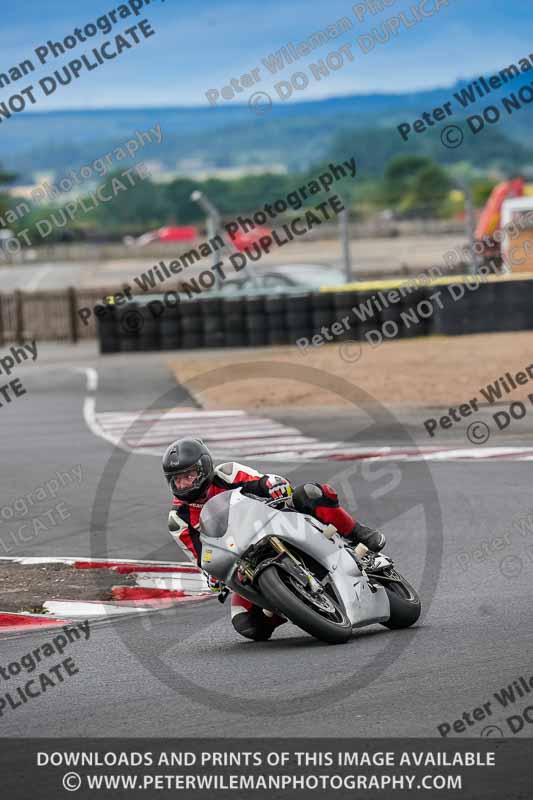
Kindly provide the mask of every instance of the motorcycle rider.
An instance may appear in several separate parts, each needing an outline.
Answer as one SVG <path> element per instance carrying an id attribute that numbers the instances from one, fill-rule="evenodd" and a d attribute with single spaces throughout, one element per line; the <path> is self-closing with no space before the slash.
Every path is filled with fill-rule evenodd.
<path id="1" fill-rule="evenodd" d="M 337 494 L 329 484 L 308 483 L 292 488 L 288 480 L 277 475 L 262 474 L 251 468 L 235 462 L 227 462 L 215 466 L 210 451 L 201 439 L 181 438 L 169 445 L 162 459 L 163 471 L 174 498 L 168 521 L 170 535 L 200 566 L 201 560 L 201 545 L 198 528 L 201 510 L 206 501 L 219 493 L 240 487 L 246 492 L 262 497 L 274 499 L 290 498 L 295 510 L 313 516 L 325 524 L 332 524 L 352 546 L 363 542 L 371 551 L 378 552 L 385 546 L 385 538 L 382 533 L 358 522 L 344 509 L 340 506 Z M 275 628 L 287 621 L 277 614 L 263 610 L 233 592 L 231 598 L 232 623 L 236 631 L 246 638 L 261 641 L 269 639 Z M 218 582 L 207 575 L 211 589 L 218 591 Z"/>

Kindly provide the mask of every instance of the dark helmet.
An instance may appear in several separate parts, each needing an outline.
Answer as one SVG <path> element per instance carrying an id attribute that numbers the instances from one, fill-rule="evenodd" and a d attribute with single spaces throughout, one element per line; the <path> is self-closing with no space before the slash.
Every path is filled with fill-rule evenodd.
<path id="1" fill-rule="evenodd" d="M 170 488 L 175 497 L 184 502 L 196 502 L 204 496 L 212 482 L 214 474 L 213 461 L 209 450 L 205 444 L 199 439 L 182 438 L 175 441 L 167 449 L 163 457 L 162 466 Z"/>

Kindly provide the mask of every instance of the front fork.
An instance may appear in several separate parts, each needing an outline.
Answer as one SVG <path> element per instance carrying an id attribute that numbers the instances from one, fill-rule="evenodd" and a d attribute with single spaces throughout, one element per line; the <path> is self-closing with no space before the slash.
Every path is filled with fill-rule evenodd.
<path id="1" fill-rule="evenodd" d="M 323 590 L 322 586 L 308 570 L 306 566 L 299 560 L 293 554 L 279 538 L 275 536 L 270 536 L 269 541 L 273 548 L 281 555 L 288 557 L 292 563 L 288 568 L 284 567 L 291 575 L 299 580 L 305 579 L 303 581 L 309 588 L 312 594 L 316 594 Z M 296 568 L 290 569 L 293 564 Z"/>

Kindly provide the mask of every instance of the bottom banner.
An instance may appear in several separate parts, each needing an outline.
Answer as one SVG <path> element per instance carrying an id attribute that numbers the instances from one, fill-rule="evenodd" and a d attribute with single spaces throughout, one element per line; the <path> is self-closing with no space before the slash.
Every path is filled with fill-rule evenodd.
<path id="1" fill-rule="evenodd" d="M 456 739 L 452 741 L 412 739 L 275 739 L 68 739 L 4 739 L 0 750 L 2 796 L 9 800 L 47 800 L 75 795 L 79 798 L 164 798 L 177 797 L 205 800 L 216 798 L 328 798 L 396 798 L 419 797 L 461 800 L 522 800 L 533 795 L 533 739 Z"/>

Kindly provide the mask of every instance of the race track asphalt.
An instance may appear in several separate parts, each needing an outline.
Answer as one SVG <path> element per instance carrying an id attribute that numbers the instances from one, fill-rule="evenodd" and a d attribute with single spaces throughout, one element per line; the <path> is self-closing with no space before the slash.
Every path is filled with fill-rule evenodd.
<path id="1" fill-rule="evenodd" d="M 377 625 L 361 630 L 347 645 L 332 647 L 317 642 L 287 623 L 266 643 L 251 643 L 236 636 L 229 621 L 229 607 L 212 600 L 120 622 L 93 623 L 89 640 L 68 647 L 80 671 L 57 687 L 0 717 L 0 736 L 367 736 L 438 736 L 437 727 L 491 701 L 490 715 L 465 726 L 464 736 L 479 736 L 490 723 L 510 735 L 506 718 L 528 704 L 527 695 L 505 709 L 492 696 L 516 678 L 531 676 L 533 535 L 530 462 L 401 463 L 376 465 L 369 471 L 356 462 L 275 463 L 254 462 L 257 468 L 288 474 L 292 480 L 326 480 L 338 486 L 344 498 L 363 520 L 382 526 L 389 539 L 387 551 L 422 593 L 424 616 L 414 629 L 394 632 Z M 96 367 L 100 379 L 95 402 L 98 411 L 144 408 L 165 394 L 169 404 L 192 401 L 176 387 L 157 356 L 122 356 L 106 361 L 81 348 L 78 355 L 60 358 L 54 353 L 19 371 L 28 394 L 0 410 L 3 475 L 0 497 L 0 555 L 70 555 L 176 559 L 176 551 L 165 530 L 168 498 L 155 457 L 131 454 L 110 479 L 112 445 L 91 433 L 83 417 L 87 376 L 74 368 Z M 13 541 L 8 533 L 14 529 L 1 510 L 79 463 L 82 467 L 82 484 L 66 483 L 55 498 L 49 497 L 31 508 L 35 517 L 64 500 L 71 517 L 25 543 Z M 3 636 L 0 642 L 0 666 L 19 659 L 54 635 L 45 633 Z M 335 436 L 348 438 L 345 417 L 340 416 Z M 518 736 L 533 735 L 527 723 Z M 378 431 L 375 444 L 385 443 Z"/>

